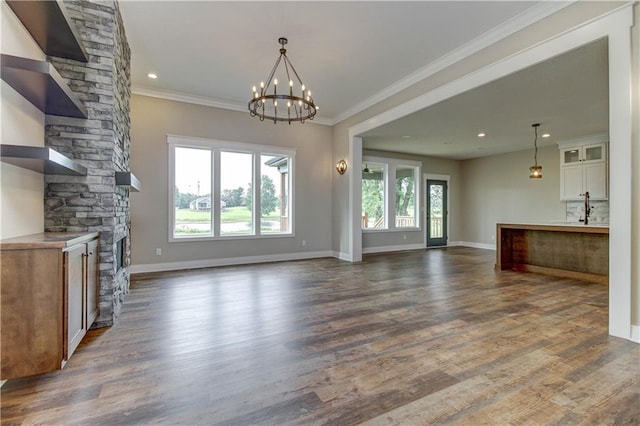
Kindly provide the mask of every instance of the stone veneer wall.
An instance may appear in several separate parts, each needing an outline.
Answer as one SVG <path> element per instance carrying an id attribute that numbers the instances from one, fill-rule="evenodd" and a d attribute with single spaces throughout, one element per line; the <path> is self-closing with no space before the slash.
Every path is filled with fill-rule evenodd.
<path id="1" fill-rule="evenodd" d="M 53 57 L 48 58 L 87 108 L 89 119 L 47 116 L 45 126 L 45 144 L 74 159 L 89 169 L 87 177 L 45 175 L 45 231 L 100 231 L 99 266 L 100 281 L 99 298 L 100 314 L 94 326 L 110 326 L 118 315 L 129 288 L 130 245 L 128 240 L 130 235 L 129 188 L 115 185 L 115 171 L 129 171 L 130 131 L 129 105 L 130 95 L 130 53 L 117 1 L 80 0 L 63 2 L 79 33 L 89 57 L 88 63 Z M 116 272 L 116 242 L 123 237 L 127 239 L 124 267 Z"/>

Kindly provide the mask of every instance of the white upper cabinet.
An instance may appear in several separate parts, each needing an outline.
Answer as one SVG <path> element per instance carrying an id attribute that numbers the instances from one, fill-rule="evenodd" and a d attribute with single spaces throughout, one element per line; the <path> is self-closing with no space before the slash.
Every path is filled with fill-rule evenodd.
<path id="1" fill-rule="evenodd" d="M 574 146 L 563 148 L 561 145 L 561 166 L 588 162 L 607 162 L 606 149 L 607 142 L 602 142 L 581 146 Z"/>
<path id="2" fill-rule="evenodd" d="M 559 143 L 560 155 L 560 194 L 561 200 L 581 200 L 587 191 L 592 200 L 608 200 L 608 168 L 607 153 L 608 143 L 605 135 L 580 139 Z"/>

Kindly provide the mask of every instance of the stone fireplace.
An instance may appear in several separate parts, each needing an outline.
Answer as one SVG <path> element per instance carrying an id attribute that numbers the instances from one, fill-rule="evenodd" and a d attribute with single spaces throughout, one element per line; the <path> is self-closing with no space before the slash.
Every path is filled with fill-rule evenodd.
<path id="1" fill-rule="evenodd" d="M 130 51 L 117 1 L 80 0 L 63 2 L 81 38 L 89 58 L 88 63 L 54 57 L 47 58 L 56 68 L 88 110 L 88 119 L 83 119 L 46 115 L 45 144 L 88 168 L 87 176 L 45 175 L 45 231 L 100 231 L 99 264 L 99 300 L 100 314 L 93 327 L 110 326 L 118 315 L 129 288 L 130 188 L 116 184 L 115 172 L 130 171 L 130 123 L 129 112 L 130 90 Z"/>

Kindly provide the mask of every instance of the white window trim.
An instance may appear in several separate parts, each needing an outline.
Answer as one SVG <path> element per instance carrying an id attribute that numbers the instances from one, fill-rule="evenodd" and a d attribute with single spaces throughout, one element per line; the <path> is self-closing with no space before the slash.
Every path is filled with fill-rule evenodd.
<path id="1" fill-rule="evenodd" d="M 166 134 L 169 152 L 168 161 L 168 242 L 182 242 L 236 240 L 275 238 L 290 238 L 295 236 L 295 197 L 295 179 L 294 175 L 296 150 L 266 145 L 262 145 L 168 134 Z M 247 235 L 220 235 L 220 214 L 213 216 L 212 223 L 213 235 L 174 237 L 175 215 L 175 147 L 194 148 L 206 148 L 211 150 L 212 158 L 212 209 L 218 212 L 220 211 L 220 179 L 216 177 L 220 168 L 220 151 L 253 154 L 254 163 L 253 172 L 253 181 L 258 183 L 252 185 L 254 205 L 253 210 L 253 234 Z M 261 233 L 260 224 L 260 201 L 258 196 L 260 188 L 261 166 L 261 155 L 281 155 L 290 157 L 289 172 L 289 191 L 288 198 L 289 232 L 283 233 Z"/>
<path id="2" fill-rule="evenodd" d="M 399 232 L 406 231 L 418 231 L 422 229 L 421 209 L 420 209 L 422 198 L 421 190 L 422 186 L 420 176 L 422 176 L 421 168 L 423 163 L 413 160 L 374 156 L 362 156 L 362 163 L 382 164 L 385 168 L 385 204 L 384 208 L 385 220 L 385 228 L 361 228 L 362 232 L 367 233 Z M 416 196 L 414 218 L 416 225 L 412 227 L 395 227 L 396 208 L 395 203 L 395 184 L 396 170 L 397 166 L 415 167 L 414 180 L 414 192 Z M 392 215 L 394 220 L 390 221 Z"/>

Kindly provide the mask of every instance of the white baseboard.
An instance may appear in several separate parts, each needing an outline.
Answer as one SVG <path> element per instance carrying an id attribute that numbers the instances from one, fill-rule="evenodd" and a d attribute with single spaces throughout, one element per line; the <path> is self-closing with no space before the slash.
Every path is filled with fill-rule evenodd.
<path id="1" fill-rule="evenodd" d="M 453 241 L 448 243 L 448 246 L 461 246 L 475 248 L 491 250 L 495 251 L 496 249 L 495 244 L 488 244 L 472 242 L 462 241 Z"/>
<path id="2" fill-rule="evenodd" d="M 640 343 L 640 325 L 631 325 L 631 333 L 630 340 L 637 343 Z"/>
<path id="3" fill-rule="evenodd" d="M 333 251 L 318 251 L 314 252 L 286 253 L 285 254 L 269 255 L 239 257 L 215 259 L 207 259 L 192 261 L 173 262 L 149 264 L 130 265 L 130 274 L 170 271 L 211 267 L 261 263 L 296 260 L 331 257 L 335 257 Z"/>
<path id="4" fill-rule="evenodd" d="M 415 250 L 425 249 L 424 244 L 410 244 L 408 245 L 401 245 L 387 246 L 371 247 L 363 248 L 362 252 L 365 254 L 379 253 L 388 252 L 400 251 Z"/>
<path id="5" fill-rule="evenodd" d="M 346 261 L 351 261 L 351 258 L 349 254 L 347 253 L 336 251 L 331 252 L 334 253 L 331 255 L 335 258 Z"/>

